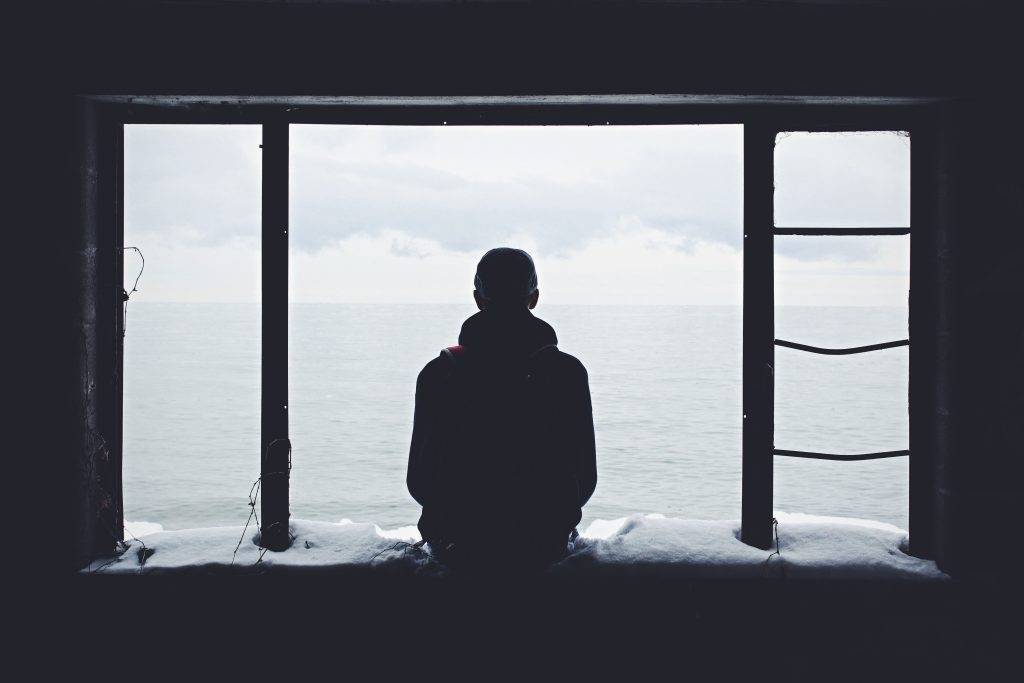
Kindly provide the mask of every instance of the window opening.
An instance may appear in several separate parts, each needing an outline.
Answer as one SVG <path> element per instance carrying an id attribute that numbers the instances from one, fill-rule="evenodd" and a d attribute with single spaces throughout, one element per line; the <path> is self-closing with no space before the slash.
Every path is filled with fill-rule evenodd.
<path id="1" fill-rule="evenodd" d="M 782 227 L 774 226 L 774 222 L 770 218 L 766 221 L 768 228 L 767 232 L 770 236 L 775 236 L 779 237 L 786 236 L 822 236 L 822 234 L 830 234 L 837 231 L 841 231 L 848 236 L 852 236 L 852 234 L 880 234 L 880 236 L 892 236 L 892 234 L 903 234 L 908 233 L 910 227 L 897 225 L 880 225 L 872 226 L 871 224 L 858 226 L 854 225 L 820 225 L 816 226 L 812 225 L 780 226 Z M 126 244 L 134 243 L 138 244 L 140 242 L 131 231 L 131 227 L 133 218 L 131 214 L 131 210 L 128 210 L 128 214 L 125 219 L 127 224 L 126 231 L 127 235 L 126 240 Z M 761 202 L 755 202 L 753 207 L 756 214 L 759 210 L 762 217 L 766 215 L 771 216 L 773 213 L 764 211 L 765 207 L 773 208 L 773 201 L 769 200 L 766 202 L 762 200 Z M 744 239 L 750 237 L 750 233 L 754 224 L 751 220 L 745 220 L 744 235 Z M 403 251 L 409 245 L 403 245 L 392 241 L 390 245 L 392 251 L 399 253 Z M 126 210 L 131 202 L 132 190 L 130 186 L 130 177 L 126 183 L 126 195 L 128 199 L 126 203 Z M 131 163 L 126 151 L 126 171 L 130 176 L 131 170 Z M 766 129 L 762 126 L 754 126 L 754 132 L 758 134 L 763 134 Z M 763 158 L 767 157 L 768 159 L 773 160 L 772 156 L 767 156 L 761 153 L 761 171 L 764 171 Z M 771 485 L 770 468 L 769 470 L 768 485 L 769 502 L 771 495 Z M 190 239 L 198 239 L 197 233 L 189 233 L 186 229 L 185 232 Z M 744 485 L 744 492 L 743 503 L 745 509 L 747 500 L 748 498 L 745 486 Z M 898 222 L 899 221 L 889 221 L 887 216 L 885 221 L 877 217 L 872 222 Z M 210 524 L 210 515 L 204 513 L 204 524 Z M 767 292 L 769 299 L 769 309 L 772 309 L 771 292 L 770 287 Z M 287 232 L 289 229 L 287 225 L 287 215 L 281 222 L 285 223 L 286 225 L 283 229 Z M 126 149 L 131 143 L 130 136 L 126 134 Z M 748 412 L 744 409 L 744 425 L 748 424 L 746 420 Z M 774 362 L 767 367 L 770 371 L 774 372 Z M 751 160 L 750 156 L 745 158 L 745 163 L 749 165 Z M 746 525 L 745 521 L 748 517 L 744 508 L 744 528 Z M 613 476 L 613 473 L 605 469 L 606 476 Z M 746 461 L 745 456 L 745 445 L 744 448 L 744 478 L 745 476 L 745 465 Z M 774 329 L 774 323 L 773 319 L 769 318 L 772 324 L 769 329 Z M 231 521 L 236 520 L 237 516 L 231 513 Z M 753 137 L 750 132 L 745 136 L 749 140 Z M 131 422 L 127 419 L 128 409 L 126 404 L 126 423 Z M 126 444 L 130 439 L 126 429 Z M 750 275 L 752 271 L 749 267 L 745 274 Z M 131 503 L 129 502 L 126 507 L 129 507 L 129 515 L 132 514 L 130 509 Z M 768 274 L 772 272 L 772 268 L 768 266 L 767 270 Z M 284 410 L 289 410 L 284 403 L 281 408 Z M 557 257 L 560 253 L 554 250 L 553 254 Z M 774 346 L 775 340 L 771 339 L 769 343 Z M 402 441 L 406 440 L 406 435 L 403 431 L 403 436 Z M 256 339 L 259 335 L 253 335 L 250 339 Z M 180 439 L 176 442 L 180 445 L 183 441 Z M 744 360 L 744 374 L 746 373 L 745 362 Z M 812 346 L 812 344 L 804 344 L 804 346 Z M 259 293 L 258 285 L 255 292 Z M 126 345 L 126 360 L 128 354 Z M 752 174 L 748 174 L 748 181 Z M 194 126 L 189 126 L 189 128 L 197 128 Z M 199 272 L 194 267 L 194 272 Z M 750 211 L 747 216 L 750 217 L 751 213 Z M 264 441 L 267 439 L 264 433 Z M 769 239 L 769 246 L 772 240 Z M 762 253 L 759 249 L 758 254 Z M 750 193 L 747 198 L 750 199 Z M 869 223 L 872 221 L 863 221 Z M 266 332 L 264 328 L 264 337 Z M 744 385 L 744 391 L 747 389 Z M 755 153 L 755 157 L 759 156 Z M 180 481 L 176 483 L 180 485 Z M 265 210 L 263 215 L 266 215 Z M 136 311 L 133 308 L 133 313 Z M 792 343 L 790 348 L 793 348 Z M 126 372 L 126 377 L 129 375 Z M 774 131 L 772 135 L 774 138 Z M 452 130 L 451 128 L 446 130 Z M 750 205 L 751 203 L 745 203 Z M 126 452 L 128 451 L 126 446 Z M 796 343 L 799 344 L 798 340 Z"/>
<path id="2" fill-rule="evenodd" d="M 874 235 L 879 227 L 908 232 L 910 224 L 910 173 L 909 134 L 896 131 L 857 131 L 823 132 L 786 131 L 777 134 L 774 159 L 775 178 L 774 217 L 776 230 L 787 228 L 834 228 L 847 235 L 852 230 L 862 234 L 865 228 Z"/>
<path id="3" fill-rule="evenodd" d="M 125 208 L 125 244 L 139 247 L 146 257 L 146 268 L 129 303 L 124 348 L 124 502 L 127 532 L 136 535 L 161 527 L 169 530 L 241 523 L 239 504 L 259 470 L 253 454 L 259 452 L 260 388 L 260 126 L 124 125 Z M 141 263 L 134 251 L 125 251 L 124 286 L 130 292 Z"/>
<path id="4" fill-rule="evenodd" d="M 850 133 L 778 133 L 773 151 L 774 194 L 772 207 L 772 245 L 773 270 L 775 349 L 771 350 L 769 395 L 774 404 L 772 452 L 777 457 L 774 508 L 879 519 L 908 527 L 908 460 L 909 427 L 907 415 L 908 373 L 907 334 L 909 275 L 910 164 L 909 137 L 904 133 L 867 131 Z M 827 278 L 801 267 L 804 259 L 816 257 L 833 264 Z"/>
<path id="5" fill-rule="evenodd" d="M 599 483 L 580 526 L 645 512 L 692 518 L 734 518 L 739 505 L 740 297 L 741 273 L 742 141 L 740 126 L 538 126 L 432 127 L 292 125 L 291 431 L 294 448 L 293 515 L 306 519 L 372 521 L 385 528 L 415 524 L 420 510 L 404 488 L 416 378 L 425 363 L 455 341 L 463 320 L 476 311 L 471 295 L 474 267 L 485 249 L 506 244 L 530 250 L 539 269 L 541 300 L 534 313 L 554 326 L 561 349 L 582 359 L 589 372 L 598 443 Z"/>

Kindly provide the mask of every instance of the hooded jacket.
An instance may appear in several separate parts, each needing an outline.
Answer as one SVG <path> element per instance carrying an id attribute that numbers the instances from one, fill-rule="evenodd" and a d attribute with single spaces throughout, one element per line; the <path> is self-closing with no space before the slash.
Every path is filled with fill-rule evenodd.
<path id="1" fill-rule="evenodd" d="M 524 307 L 513 310 L 486 309 L 465 320 L 458 340 L 464 351 L 455 360 L 443 353 L 425 366 L 417 380 L 415 416 L 407 479 L 409 491 L 423 507 L 418 529 L 433 548 L 453 546 L 462 555 L 485 554 L 495 547 L 513 548 L 520 553 L 552 557 L 564 552 L 569 535 L 581 518 L 581 509 L 596 487 L 595 439 L 587 372 L 578 359 L 557 349 L 555 330 Z"/>

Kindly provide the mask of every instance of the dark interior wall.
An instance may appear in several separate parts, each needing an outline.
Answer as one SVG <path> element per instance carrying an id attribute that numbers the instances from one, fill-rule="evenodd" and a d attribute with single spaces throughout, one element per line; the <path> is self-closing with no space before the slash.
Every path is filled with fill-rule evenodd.
<path id="1" fill-rule="evenodd" d="M 4 138 L 3 191 L 5 247 L 2 251 L 11 294 L 5 307 L 9 322 L 4 326 L 5 367 L 18 379 L 13 387 L 7 384 L 9 401 L 5 401 L 4 431 L 14 436 L 6 481 L 11 522 L 5 532 L 25 545 L 42 535 L 49 541 L 39 544 L 44 559 L 39 568 L 24 568 L 28 573 L 66 571 L 84 510 L 72 511 L 72 501 L 78 499 L 78 488 L 72 484 L 80 454 L 83 419 L 80 331 L 76 330 L 77 312 L 70 300 L 80 288 L 75 281 L 76 260 L 73 256 L 79 239 L 75 217 L 77 207 L 71 150 L 75 142 L 74 111 L 70 97 L 39 98 L 31 109 L 12 109 L 13 102 L 4 99 Z"/>
<path id="2" fill-rule="evenodd" d="M 950 434 L 948 471 L 942 474 L 940 496 L 946 499 L 951 531 L 947 539 L 955 573 L 980 578 L 1009 578 L 1016 569 L 1011 560 L 1018 535 L 1021 502 L 1024 498 L 1024 349 L 1024 138 L 1019 115 L 1020 100 L 996 98 L 983 101 L 958 103 L 948 111 L 948 210 L 952 295 L 948 324 L 950 335 Z"/>
<path id="3" fill-rule="evenodd" d="M 61 11 L 10 10 L 0 30 L 6 89 L 129 94 L 390 94 L 699 93 L 810 95 L 981 93 L 1004 87 L 1018 51 L 1012 14 L 978 3 L 908 2 L 765 2 L 738 0 L 727 2 L 355 2 L 107 2 L 88 0 Z"/>
<path id="4" fill-rule="evenodd" d="M 1019 419 L 1023 406 L 1020 313 L 1022 238 L 1022 135 L 1013 117 L 1019 102 L 1006 94 L 1016 88 L 1020 55 L 1012 15 L 999 9 L 862 4 L 671 3 L 628 7 L 615 3 L 545 9 L 489 3 L 439 3 L 427 7 L 354 5 L 284 7 L 279 3 L 211 3 L 183 7 L 5 11 L 0 27 L 0 63 L 5 64 L 4 118 L 9 135 L 6 170 L 12 171 L 11 216 L 27 246 L 45 245 L 54 275 L 39 286 L 50 305 L 30 320 L 43 353 L 31 393 L 40 425 L 29 445 L 39 474 L 25 492 L 46 528 L 60 530 L 62 540 L 39 551 L 53 555 L 48 567 L 60 567 L 90 548 L 73 543 L 87 533 L 98 539 L 97 522 L 82 517 L 101 505 L 91 483 L 102 464 L 93 432 L 108 418 L 92 414 L 89 373 L 104 362 L 83 330 L 92 325 L 89 292 L 102 284 L 90 278 L 88 243 L 100 208 L 88 206 L 90 151 L 83 147 L 83 94 L 328 95 L 391 94 L 407 95 L 661 93 L 800 96 L 923 95 L 950 98 L 941 128 L 942 224 L 947 230 L 954 299 L 948 311 L 952 402 L 948 416 L 948 458 L 937 483 L 952 532 L 942 539 L 952 566 L 965 575 L 1009 574 L 998 550 L 1013 540 L 1012 501 L 1021 499 Z M 89 501 L 82 510 L 68 510 L 69 499 Z M 39 264 L 24 262 L 29 279 Z"/>
<path id="5" fill-rule="evenodd" d="M 5 361 L 21 381 L 7 395 L 26 412 L 9 422 L 5 432 L 14 437 L 8 462 L 20 473 L 6 478 L 12 513 L 10 529 L 21 531 L 23 541 L 38 549 L 45 561 L 31 571 L 53 571 L 109 551 L 120 526 L 120 469 L 119 448 L 120 376 L 116 328 L 119 309 L 114 195 L 110 191 L 117 185 L 115 130 L 104 122 L 98 107 L 82 98 L 56 94 L 35 98 L 30 107 L 6 101 L 4 146 L 5 270 L 11 282 L 7 301 L 26 301 L 25 309 L 8 314 L 5 338 L 18 344 Z"/>

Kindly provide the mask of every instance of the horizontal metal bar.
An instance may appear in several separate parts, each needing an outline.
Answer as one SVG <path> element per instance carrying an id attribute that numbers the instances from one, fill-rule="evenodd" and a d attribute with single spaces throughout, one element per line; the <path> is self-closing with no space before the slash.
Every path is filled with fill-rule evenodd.
<path id="1" fill-rule="evenodd" d="M 812 227 L 806 228 L 784 227 L 776 227 L 772 229 L 775 235 L 780 236 L 881 236 L 904 235 L 910 234 L 910 227 L 852 227 L 848 228 L 836 227 Z"/>
<path id="2" fill-rule="evenodd" d="M 815 459 L 839 461 L 860 461 L 896 457 L 911 455 L 909 450 L 903 450 L 857 454 L 838 454 L 802 451 L 778 449 L 772 449 L 775 455 Z"/>
<path id="3" fill-rule="evenodd" d="M 779 339 L 775 339 L 775 345 L 802 351 L 826 355 L 846 355 L 862 353 L 904 346 L 909 346 L 909 339 L 900 340 L 870 345 L 846 348 L 827 348 L 811 346 Z"/>

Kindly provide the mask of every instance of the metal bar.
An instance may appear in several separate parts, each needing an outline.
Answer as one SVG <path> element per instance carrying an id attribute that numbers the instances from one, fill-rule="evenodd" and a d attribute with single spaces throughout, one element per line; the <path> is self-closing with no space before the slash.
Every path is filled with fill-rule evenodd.
<path id="1" fill-rule="evenodd" d="M 838 461 L 859 461 L 888 458 L 904 456 L 909 456 L 910 450 L 903 450 L 857 454 L 840 454 L 792 450 L 778 449 L 774 449 L 774 455 Z"/>
<path id="2" fill-rule="evenodd" d="M 904 346 L 909 346 L 909 339 L 888 342 L 864 346 L 845 348 L 827 348 L 811 346 L 779 339 L 775 339 L 775 345 L 807 352 L 828 355 L 845 355 L 856 354 Z"/>
<path id="3" fill-rule="evenodd" d="M 276 122 L 263 124 L 262 165 L 262 336 L 261 403 L 261 546 L 278 552 L 290 546 L 289 519 L 290 448 L 288 441 L 288 201 L 289 124 Z"/>
<path id="4" fill-rule="evenodd" d="M 773 501 L 774 326 L 774 249 L 773 245 L 774 153 L 776 130 L 769 126 L 747 123 L 744 127 L 744 234 L 743 331 L 742 500 L 741 541 L 764 550 L 770 546 L 772 537 Z"/>
<path id="5" fill-rule="evenodd" d="M 806 227 L 802 228 L 788 227 L 774 227 L 773 231 L 775 235 L 782 236 L 894 236 L 910 234 L 910 227 L 852 227 L 848 228 L 838 227 Z"/>

